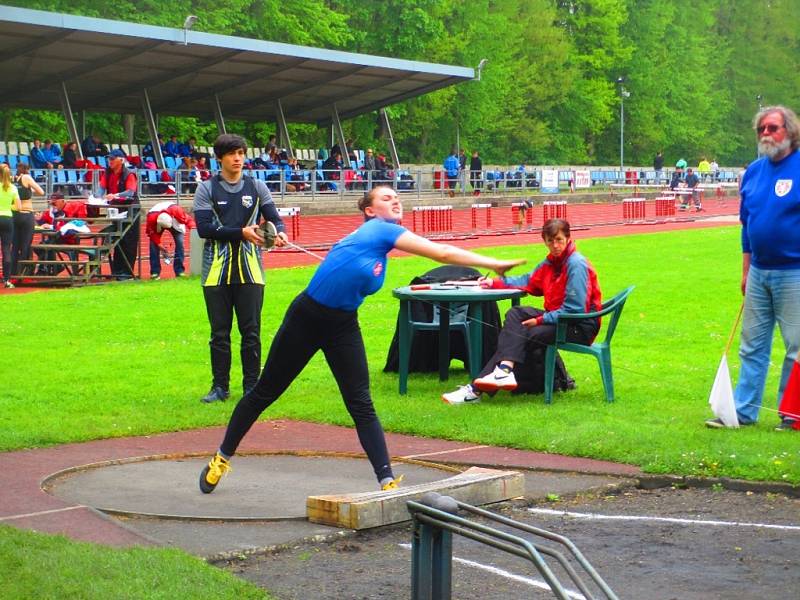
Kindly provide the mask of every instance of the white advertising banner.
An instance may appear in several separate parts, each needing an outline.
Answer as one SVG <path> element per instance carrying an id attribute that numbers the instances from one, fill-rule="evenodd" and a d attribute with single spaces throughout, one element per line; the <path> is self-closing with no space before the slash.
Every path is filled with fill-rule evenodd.
<path id="1" fill-rule="evenodd" d="M 573 173 L 573 179 L 575 188 L 591 188 L 591 170 L 575 170 Z"/>
<path id="2" fill-rule="evenodd" d="M 559 193 L 559 171 L 554 169 L 543 169 L 542 173 L 541 192 L 551 194 Z"/>

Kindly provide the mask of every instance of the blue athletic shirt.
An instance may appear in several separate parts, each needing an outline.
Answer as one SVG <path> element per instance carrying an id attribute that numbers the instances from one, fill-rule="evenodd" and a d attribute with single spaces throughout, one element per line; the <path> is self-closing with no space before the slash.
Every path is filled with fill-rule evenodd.
<path id="1" fill-rule="evenodd" d="M 306 293 L 315 301 L 327 307 L 348 311 L 356 311 L 366 297 L 375 293 L 384 285 L 387 255 L 394 247 L 396 240 L 408 230 L 401 225 L 375 218 L 366 222 L 355 231 L 338 242 L 331 250 L 315 273 L 306 289 Z"/>
<path id="2" fill-rule="evenodd" d="M 751 264 L 760 269 L 791 270 L 800 269 L 800 152 L 795 151 L 775 164 L 765 157 L 753 162 L 744 174 L 741 187 L 740 220 L 742 224 L 742 252 L 751 254 Z"/>

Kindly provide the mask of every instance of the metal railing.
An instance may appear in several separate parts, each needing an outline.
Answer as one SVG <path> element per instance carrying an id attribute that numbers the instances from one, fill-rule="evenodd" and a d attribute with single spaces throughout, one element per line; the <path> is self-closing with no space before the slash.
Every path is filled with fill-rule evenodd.
<path id="1" fill-rule="evenodd" d="M 513 520 L 434 492 L 429 492 L 418 501 L 408 501 L 407 506 L 412 516 L 413 528 L 412 553 L 412 600 L 446 600 L 451 598 L 452 556 L 452 534 L 457 534 L 530 561 L 542 576 L 556 598 L 563 600 L 575 599 L 576 594 L 567 590 L 547 563 L 544 556 L 551 558 L 570 579 L 586 600 L 597 599 L 596 591 L 600 592 L 605 599 L 618 600 L 616 595 L 569 538 Z M 457 515 L 459 509 L 517 530 L 543 538 L 556 545 L 563 547 L 574 563 L 588 575 L 595 588 L 595 593 L 580 576 L 565 554 L 552 548 L 511 533 L 463 518 Z"/>

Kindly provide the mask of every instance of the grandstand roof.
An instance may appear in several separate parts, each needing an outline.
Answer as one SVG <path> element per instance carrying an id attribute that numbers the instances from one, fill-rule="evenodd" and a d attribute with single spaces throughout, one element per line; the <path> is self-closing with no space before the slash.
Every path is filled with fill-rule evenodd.
<path id="1" fill-rule="evenodd" d="M 142 110 L 141 90 L 147 89 L 154 113 L 213 118 L 214 94 L 218 95 L 225 119 L 262 120 L 275 120 L 275 101 L 280 99 L 287 122 L 329 123 L 331 105 L 335 102 L 342 120 L 473 78 L 474 69 L 389 58 L 185 30 L 33 10 L 0 6 L 0 107 L 61 110 L 59 91 L 64 81 L 73 110 L 140 114 Z"/>

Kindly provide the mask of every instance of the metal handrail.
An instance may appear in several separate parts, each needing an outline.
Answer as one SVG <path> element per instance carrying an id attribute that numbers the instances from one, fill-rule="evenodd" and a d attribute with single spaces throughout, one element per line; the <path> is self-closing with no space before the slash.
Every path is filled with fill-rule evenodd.
<path id="1" fill-rule="evenodd" d="M 406 503 L 412 518 L 415 530 L 414 543 L 423 536 L 417 534 L 419 526 L 432 528 L 436 532 L 450 534 L 454 533 L 514 555 L 531 561 L 557 598 L 565 600 L 571 597 L 541 555 L 555 559 L 587 600 L 596 598 L 564 555 L 556 550 L 507 532 L 474 522 L 447 511 L 429 505 L 442 504 L 439 500 L 446 500 L 460 509 L 522 531 L 540 536 L 552 542 L 563 545 L 596 585 L 609 600 L 619 600 L 616 595 L 573 543 L 566 537 L 495 514 L 480 508 L 429 492 L 420 502 L 412 501 Z M 449 578 L 450 568 L 449 563 L 434 565 L 434 573 L 425 579 L 435 583 L 439 595 L 435 596 L 422 589 L 419 581 L 412 581 L 415 598 L 435 598 L 443 600 L 449 597 L 449 581 L 443 582 L 443 578 Z M 411 578 L 420 576 L 418 561 L 420 552 L 415 547 L 414 558 L 415 563 Z M 448 540 L 440 545 L 440 553 L 443 548 L 450 549 L 451 545 Z M 439 556 L 440 561 L 450 561 L 452 556 Z"/>

